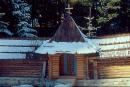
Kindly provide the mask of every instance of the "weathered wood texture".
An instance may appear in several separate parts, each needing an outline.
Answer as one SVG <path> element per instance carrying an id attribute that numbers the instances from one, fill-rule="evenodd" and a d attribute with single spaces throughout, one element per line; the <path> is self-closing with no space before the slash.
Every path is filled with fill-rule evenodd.
<path id="1" fill-rule="evenodd" d="M 49 59 L 48 69 L 49 71 L 49 77 L 50 79 L 57 78 L 58 78 L 60 73 L 59 72 L 59 64 L 60 60 L 58 59 L 60 59 L 60 55 L 52 55 L 54 56 L 50 56 Z"/>
<path id="2" fill-rule="evenodd" d="M 50 41 L 50 42 L 54 41 L 59 42 L 85 42 L 85 41 L 81 33 L 81 32 L 73 19 L 70 15 L 65 15 L 65 18 L 63 22 L 59 27 L 59 28 L 56 32 L 55 34 Z"/>
<path id="3" fill-rule="evenodd" d="M 86 68 L 85 65 L 86 67 L 85 62 L 86 62 L 85 59 L 83 55 L 76 55 L 77 61 L 77 79 L 86 79 Z"/>
<path id="4" fill-rule="evenodd" d="M 39 60 L 41 59 L 37 60 L 39 59 L 35 60 L 37 59 L 30 59 L 26 60 L 0 60 L 0 77 L 37 77 L 41 76 L 41 72 L 42 66 L 44 60 Z"/>
<path id="5" fill-rule="evenodd" d="M 103 79 L 106 78 L 104 79 L 109 78 L 129 78 L 130 76 L 130 59 L 128 58 L 126 59 L 112 59 L 106 60 L 108 59 L 103 60 L 99 60 L 97 61 L 98 71 L 98 78 L 102 79 L 103 77 Z"/>

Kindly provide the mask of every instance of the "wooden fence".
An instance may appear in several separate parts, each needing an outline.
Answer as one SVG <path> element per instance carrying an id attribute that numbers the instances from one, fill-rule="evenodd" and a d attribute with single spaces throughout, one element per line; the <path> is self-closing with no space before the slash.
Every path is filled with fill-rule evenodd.
<path id="1" fill-rule="evenodd" d="M 0 77 L 40 77 L 41 75 L 43 65 L 43 61 L 45 60 L 35 59 L 27 59 L 25 60 L 0 60 Z"/>
<path id="2" fill-rule="evenodd" d="M 98 74 L 98 78 L 102 79 L 115 78 L 129 78 L 130 76 L 130 58 L 119 59 L 117 58 L 115 59 L 110 59 L 98 60 L 97 65 Z"/>

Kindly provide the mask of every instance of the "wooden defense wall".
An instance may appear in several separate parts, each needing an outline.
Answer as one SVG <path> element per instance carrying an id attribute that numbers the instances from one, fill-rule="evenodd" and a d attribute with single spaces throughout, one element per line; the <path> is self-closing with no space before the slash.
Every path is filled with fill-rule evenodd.
<path id="1" fill-rule="evenodd" d="M 29 59 L 27 60 L 0 60 L 0 77 L 37 77 L 41 76 L 42 67 L 44 60 Z"/>
<path id="2" fill-rule="evenodd" d="M 129 78 L 130 76 L 130 58 L 126 58 L 122 59 L 124 58 L 120 59 L 116 58 L 114 59 L 106 59 L 98 60 L 97 62 L 98 74 L 98 78 L 102 79 L 113 78 Z"/>

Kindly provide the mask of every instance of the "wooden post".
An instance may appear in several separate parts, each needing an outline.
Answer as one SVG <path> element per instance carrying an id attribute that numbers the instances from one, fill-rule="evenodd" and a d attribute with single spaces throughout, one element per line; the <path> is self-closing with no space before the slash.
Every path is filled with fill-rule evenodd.
<path id="1" fill-rule="evenodd" d="M 49 55 L 48 64 L 48 78 L 51 79 L 52 77 L 52 70 L 51 72 L 52 68 L 52 56 Z"/>
<path id="2" fill-rule="evenodd" d="M 76 55 L 77 63 L 77 79 L 86 79 L 86 75 L 85 62 L 86 62 L 85 59 L 84 55 Z"/>
<path id="3" fill-rule="evenodd" d="M 43 87 L 45 85 L 43 84 L 45 75 L 46 69 L 46 62 L 44 61 L 42 65 L 42 69 L 41 76 L 41 80 L 40 87 Z"/>
<path id="4" fill-rule="evenodd" d="M 97 61 L 93 61 L 94 74 L 94 79 L 98 79 L 98 75 L 97 68 Z"/>
<path id="5" fill-rule="evenodd" d="M 88 65 L 89 61 L 90 60 L 86 59 L 86 66 L 85 64 L 86 68 L 85 66 L 86 70 L 86 79 L 89 79 L 89 72 Z"/>

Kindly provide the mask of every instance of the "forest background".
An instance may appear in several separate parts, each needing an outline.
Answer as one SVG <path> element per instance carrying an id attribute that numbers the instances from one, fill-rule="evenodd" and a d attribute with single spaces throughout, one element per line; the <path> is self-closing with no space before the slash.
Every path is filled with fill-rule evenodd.
<path id="1" fill-rule="evenodd" d="M 63 19 L 63 14 L 67 13 L 66 12 L 65 8 L 70 4 L 73 9 L 72 11 L 71 9 L 71 15 L 74 19 L 79 27 L 80 27 L 84 34 L 88 35 L 89 30 L 88 29 L 89 25 L 89 20 L 85 18 L 92 18 L 91 21 L 92 28 L 96 29 L 92 35 L 93 36 L 106 35 L 110 34 L 129 33 L 130 31 L 130 0 L 0 0 L 0 37 L 34 37 L 51 37 L 55 32 L 61 23 Z M 91 12 L 90 10 L 91 7 Z"/>

